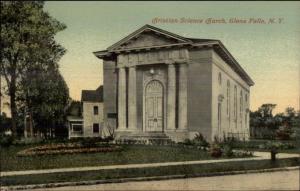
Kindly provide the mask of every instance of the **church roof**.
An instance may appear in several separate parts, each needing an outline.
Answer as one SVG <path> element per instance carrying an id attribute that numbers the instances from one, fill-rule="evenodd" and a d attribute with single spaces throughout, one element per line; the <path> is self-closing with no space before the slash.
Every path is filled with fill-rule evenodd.
<path id="1" fill-rule="evenodd" d="M 226 62 L 234 71 L 238 73 L 245 81 L 249 86 L 254 85 L 253 81 L 250 77 L 239 64 L 226 48 L 220 40 L 210 39 L 189 38 L 181 36 L 159 28 L 149 25 L 144 25 L 144 26 L 130 34 L 124 38 L 107 48 L 106 50 L 94 52 L 95 56 L 101 59 L 123 51 L 127 52 L 133 50 L 140 50 L 152 48 L 148 46 L 146 47 L 139 47 L 128 49 L 122 47 L 122 45 L 126 44 L 132 39 L 137 38 L 140 34 L 144 32 L 151 31 L 159 35 L 164 36 L 169 39 L 173 39 L 171 40 L 175 43 L 166 44 L 168 45 L 152 46 L 156 48 L 188 45 L 194 47 L 212 47 Z"/>
<path id="2" fill-rule="evenodd" d="M 81 101 L 84 102 L 84 101 L 91 102 L 103 102 L 103 87 L 102 85 L 100 86 L 95 90 L 82 90 Z"/>

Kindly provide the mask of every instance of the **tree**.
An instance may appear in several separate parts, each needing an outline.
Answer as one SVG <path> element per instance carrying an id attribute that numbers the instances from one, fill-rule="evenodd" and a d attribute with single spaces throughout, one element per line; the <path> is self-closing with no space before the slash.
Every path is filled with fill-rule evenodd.
<path id="1" fill-rule="evenodd" d="M 258 113 L 259 112 L 261 113 L 263 117 L 273 117 L 273 114 L 272 113 L 274 109 L 276 106 L 276 104 L 273 104 L 269 103 L 267 104 L 262 104 L 262 106 L 258 109 Z"/>
<path id="2" fill-rule="evenodd" d="M 20 90 L 17 95 L 18 101 L 20 104 L 20 110 L 26 111 L 25 115 L 28 114 L 30 123 L 30 128 L 33 128 L 33 121 L 36 130 L 47 136 L 47 132 L 49 132 L 51 136 L 55 126 L 59 124 L 63 124 L 65 120 L 66 109 L 69 101 L 69 90 L 63 78 L 59 72 L 57 68 L 51 68 L 47 70 L 42 70 L 44 69 L 39 67 L 37 68 L 31 68 L 24 75 L 20 85 Z"/>
<path id="3" fill-rule="evenodd" d="M 79 117 L 82 116 L 82 103 L 80 101 L 72 100 L 71 100 L 68 107 L 67 108 L 67 112 L 66 110 L 67 115 L 71 116 L 75 116 Z"/>
<path id="4" fill-rule="evenodd" d="M 279 127 L 277 121 L 278 121 L 282 120 L 278 117 L 276 120 L 273 116 L 272 112 L 276 106 L 276 104 L 273 104 L 270 103 L 266 104 L 262 104 L 261 107 L 259 107 L 257 111 L 251 112 L 250 113 L 250 119 L 251 135 L 256 137 L 257 136 L 262 138 L 265 137 L 272 137 L 275 131 Z"/>
<path id="5" fill-rule="evenodd" d="M 21 1 L 1 1 L 1 61 L 0 72 L 1 76 L 4 76 L 8 89 L 7 93 L 10 98 L 10 105 L 12 121 L 12 128 L 13 136 L 16 136 L 17 125 L 16 120 L 18 113 L 16 95 L 24 75 L 29 68 L 35 66 L 41 66 L 45 69 L 50 68 L 57 68 L 57 62 L 65 54 L 65 49 L 54 41 L 54 37 L 56 33 L 65 29 L 65 25 L 53 18 L 46 12 L 43 11 L 44 2 L 34 1 L 29 2 Z"/>

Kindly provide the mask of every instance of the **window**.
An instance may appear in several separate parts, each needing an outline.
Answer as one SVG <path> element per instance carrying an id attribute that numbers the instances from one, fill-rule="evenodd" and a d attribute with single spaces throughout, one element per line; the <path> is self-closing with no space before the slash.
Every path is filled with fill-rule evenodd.
<path id="1" fill-rule="evenodd" d="M 98 115 L 98 106 L 94 106 L 94 115 Z"/>
<path id="2" fill-rule="evenodd" d="M 245 99 L 246 103 L 248 100 L 248 96 L 249 95 L 245 94 Z"/>
<path id="3" fill-rule="evenodd" d="M 243 94 L 241 89 L 240 94 L 240 123 L 242 123 L 242 117 L 243 103 Z"/>
<path id="4" fill-rule="evenodd" d="M 218 131 L 220 136 L 221 128 L 221 115 L 222 115 L 221 111 L 222 107 L 221 109 L 221 104 L 219 101 L 218 106 Z"/>
<path id="5" fill-rule="evenodd" d="M 245 112 L 245 125 L 247 129 L 247 118 L 248 120 L 247 116 L 247 112 Z"/>
<path id="6" fill-rule="evenodd" d="M 240 115 L 242 114 L 241 111 L 242 113 L 243 100 L 242 90 L 241 92 L 240 90 Z"/>
<path id="7" fill-rule="evenodd" d="M 235 84 L 234 89 L 234 118 L 236 126 L 237 128 L 237 87 Z"/>
<path id="8" fill-rule="evenodd" d="M 93 133 L 99 133 L 99 124 L 98 123 L 94 123 L 93 126 Z"/>
<path id="9" fill-rule="evenodd" d="M 231 81 L 227 80 L 227 116 L 230 117 L 230 82 Z"/>
<path id="10" fill-rule="evenodd" d="M 72 124 L 72 128 L 73 132 L 82 132 L 82 125 L 80 124 Z"/>
<path id="11" fill-rule="evenodd" d="M 220 71 L 218 77 L 219 85 L 223 84 L 222 83 L 222 76 Z"/>

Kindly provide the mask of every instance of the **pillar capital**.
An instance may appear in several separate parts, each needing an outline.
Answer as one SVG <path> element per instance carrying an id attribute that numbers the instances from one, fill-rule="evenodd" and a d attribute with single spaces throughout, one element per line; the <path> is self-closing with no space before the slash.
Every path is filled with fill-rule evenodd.
<path id="1" fill-rule="evenodd" d="M 120 63 L 118 63 L 116 67 L 118 69 L 126 68 L 126 66 L 124 64 Z"/>
<path id="2" fill-rule="evenodd" d="M 184 66 L 188 65 L 189 62 L 185 59 L 181 60 L 177 60 L 174 62 L 180 66 Z"/>
<path id="3" fill-rule="evenodd" d="M 165 64 L 170 65 L 174 65 L 175 63 L 175 61 L 173 60 L 167 60 L 166 59 Z"/>
<path id="4" fill-rule="evenodd" d="M 136 68 L 136 65 L 131 65 L 129 66 L 127 67 L 129 68 Z"/>

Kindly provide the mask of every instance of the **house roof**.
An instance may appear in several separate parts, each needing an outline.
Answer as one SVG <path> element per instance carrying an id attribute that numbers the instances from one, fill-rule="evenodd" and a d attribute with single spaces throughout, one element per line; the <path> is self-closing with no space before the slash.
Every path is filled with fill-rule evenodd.
<path id="1" fill-rule="evenodd" d="M 233 70 L 239 74 L 241 78 L 245 80 L 248 85 L 254 85 L 253 81 L 250 77 L 239 64 L 226 48 L 220 40 L 209 39 L 189 38 L 178 35 L 150 25 L 144 25 L 144 26 L 130 34 L 116 43 L 112 45 L 105 50 L 99 51 L 94 52 L 95 56 L 101 59 L 108 57 L 121 51 L 131 51 L 127 49 L 122 50 L 118 49 L 122 44 L 126 43 L 131 39 L 136 38 L 140 34 L 146 31 L 152 31 L 159 34 L 167 37 L 168 38 L 172 38 L 178 42 L 169 46 L 176 46 L 189 45 L 195 47 L 212 47 L 226 62 Z M 148 49 L 152 47 L 140 47 L 135 49 L 143 50 L 143 48 Z M 154 48 L 159 48 L 158 46 Z"/>
<path id="2" fill-rule="evenodd" d="M 102 85 L 100 86 L 95 90 L 82 90 L 81 101 L 84 102 L 84 101 L 89 102 L 103 102 L 103 87 Z"/>

